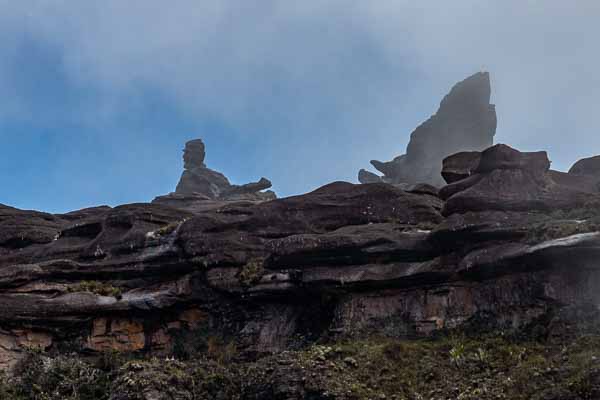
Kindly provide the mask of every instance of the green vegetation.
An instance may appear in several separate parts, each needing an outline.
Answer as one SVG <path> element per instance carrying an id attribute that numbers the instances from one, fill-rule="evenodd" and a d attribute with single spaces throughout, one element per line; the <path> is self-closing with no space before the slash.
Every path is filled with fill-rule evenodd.
<path id="1" fill-rule="evenodd" d="M 548 216 L 552 219 L 570 219 L 583 220 L 600 216 L 600 200 L 593 198 L 583 204 L 579 207 L 571 209 L 555 210 Z"/>
<path id="2" fill-rule="evenodd" d="M 556 210 L 548 214 L 546 220 L 528 227 L 528 233 L 527 238 L 529 242 L 533 243 L 565 237 L 576 234 L 600 231 L 600 202 L 595 199 L 589 201 L 577 208 L 561 210 Z"/>
<path id="3" fill-rule="evenodd" d="M 120 288 L 116 287 L 104 282 L 96 281 L 81 281 L 75 285 L 68 288 L 68 292 L 88 292 L 103 296 L 111 296 L 120 299 L 122 296 L 122 292 Z"/>
<path id="4" fill-rule="evenodd" d="M 182 223 L 186 221 L 184 220 L 181 221 L 173 222 L 166 225 L 154 231 L 153 233 L 155 237 L 159 237 L 168 235 L 174 232 Z"/>
<path id="5" fill-rule="evenodd" d="M 52 358 L 46 357 L 39 352 L 31 352 L 21 361 L 12 378 L 5 376 L 0 379 L 0 398 L 4 400 L 98 400 L 108 399 L 107 393 L 110 393 L 111 379 L 116 372 L 103 370 L 76 357 L 60 356 Z"/>
<path id="6" fill-rule="evenodd" d="M 119 399 L 135 400 L 160 399 L 199 399 L 239 399 L 241 391 L 240 378 L 233 365 L 227 367 L 217 362 L 207 359 L 184 362 L 171 359 L 160 359 L 154 358 L 149 360 L 129 362 L 120 369 L 118 378 L 114 383 L 112 391 L 117 394 Z"/>
<path id="7" fill-rule="evenodd" d="M 594 217 L 583 220 L 571 219 L 551 219 L 534 225 L 528 230 L 528 234 L 526 240 L 530 243 L 539 243 L 544 241 L 556 239 L 578 234 L 600 231 L 600 217 Z"/>
<path id="8" fill-rule="evenodd" d="M 263 400 L 277 398 L 335 400 L 401 399 L 412 400 L 429 399 L 440 400 L 444 399 L 579 400 L 597 399 L 600 395 L 600 335 L 583 335 L 565 342 L 509 338 L 502 335 L 474 337 L 455 335 L 426 340 L 404 340 L 375 337 L 359 340 L 345 340 L 324 344 L 315 344 L 298 351 L 287 351 L 253 361 L 243 360 L 233 351 L 226 357 L 221 356 L 229 344 L 223 340 L 211 339 L 206 341 L 204 351 L 187 359 L 157 358 L 118 360 L 108 357 L 92 362 L 83 360 L 73 355 L 49 358 L 40 353 L 32 353 L 22 364 L 14 378 L 0 377 L 0 398 L 10 400 L 80 400 L 205 399 L 246 399 Z"/>
<path id="9" fill-rule="evenodd" d="M 264 260 L 257 258 L 248 261 L 244 266 L 239 273 L 238 277 L 239 281 L 242 285 L 247 287 L 255 284 L 259 281 L 262 276 L 264 272 L 264 266 L 263 268 Z"/>
<path id="10" fill-rule="evenodd" d="M 567 345 L 554 344 L 531 341 L 516 341 L 500 336 L 490 336 L 481 338 L 449 337 L 424 341 L 405 341 L 379 338 L 357 341 L 349 341 L 326 346 L 318 345 L 295 354 L 294 364 L 302 376 L 308 391 L 328 394 L 331 399 L 513 399 L 595 399 L 600 393 L 600 336 L 582 337 Z"/>

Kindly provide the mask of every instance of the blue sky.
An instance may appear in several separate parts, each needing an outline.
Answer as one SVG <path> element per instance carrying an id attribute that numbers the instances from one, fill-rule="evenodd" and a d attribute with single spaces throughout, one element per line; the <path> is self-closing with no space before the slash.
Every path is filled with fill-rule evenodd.
<path id="1" fill-rule="evenodd" d="M 596 115 L 600 97 L 600 57 L 598 50 L 600 3 L 594 0 L 485 2 L 464 0 L 445 2 L 323 0 L 287 1 L 179 0 L 168 2 L 153 0 L 19 0 L 0 0 L 0 166 L 2 173 L 0 202 L 20 208 L 62 212 L 95 205 L 146 201 L 174 190 L 182 169 L 181 150 L 185 141 L 199 136 L 207 142 L 207 165 L 225 173 L 233 183 L 244 183 L 264 176 L 270 178 L 280 196 L 302 193 L 334 180 L 355 181 L 358 168 L 368 167 L 370 158 L 386 160 L 403 153 L 411 131 L 437 109 L 440 99 L 456 81 L 482 69 L 490 70 L 499 120 L 496 140 L 524 150 L 548 150 L 555 169 L 566 169 L 579 158 L 600 153 L 600 123 Z"/>

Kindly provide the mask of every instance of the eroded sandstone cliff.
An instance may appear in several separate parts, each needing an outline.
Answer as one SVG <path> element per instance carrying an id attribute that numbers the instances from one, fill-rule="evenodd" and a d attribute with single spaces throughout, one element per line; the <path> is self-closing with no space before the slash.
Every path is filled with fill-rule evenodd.
<path id="1" fill-rule="evenodd" d="M 571 173 L 552 172 L 546 152 L 524 153 L 500 144 L 479 153 L 463 153 L 445 160 L 443 174 L 450 183 L 439 191 L 425 186 L 400 187 L 383 183 L 356 185 L 338 181 L 304 195 L 264 202 L 204 200 L 202 208 L 193 210 L 158 204 L 131 204 L 114 208 L 100 207 L 59 215 L 20 210 L 5 206 L 0 207 L 0 369 L 9 370 L 35 349 L 55 354 L 99 355 L 114 351 L 124 354 L 170 357 L 198 348 L 198 334 L 228 339 L 240 360 L 251 360 L 302 348 L 311 343 L 380 336 L 392 339 L 427 337 L 458 329 L 518 332 L 535 327 L 547 336 L 568 334 L 574 329 L 597 329 L 600 277 L 597 260 L 600 256 L 600 178 L 592 167 L 577 168 Z M 347 398 L 341 397 L 306 397 L 302 382 L 293 381 L 293 373 L 285 388 L 305 394 L 283 398 Z"/>

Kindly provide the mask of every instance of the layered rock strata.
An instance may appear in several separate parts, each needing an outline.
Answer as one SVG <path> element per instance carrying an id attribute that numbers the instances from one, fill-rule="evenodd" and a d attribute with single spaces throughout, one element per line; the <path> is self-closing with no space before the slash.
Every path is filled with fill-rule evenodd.
<path id="1" fill-rule="evenodd" d="M 598 310 L 600 275 L 597 264 L 600 253 L 600 193 L 580 175 L 552 172 L 545 152 L 523 153 L 500 144 L 478 154 L 453 160 L 451 183 L 438 191 L 426 186 L 401 187 L 382 183 L 356 185 L 338 181 L 307 194 L 265 202 L 210 202 L 210 206 L 195 209 L 157 204 L 131 204 L 114 208 L 100 207 L 58 215 L 0 207 L 0 368 L 8 369 L 31 348 L 59 351 L 66 347 L 88 354 L 113 351 L 169 355 L 197 331 L 232 339 L 245 358 L 275 352 L 334 337 L 381 335 L 416 338 L 459 327 L 513 330 L 541 322 L 553 332 L 567 310 Z"/>

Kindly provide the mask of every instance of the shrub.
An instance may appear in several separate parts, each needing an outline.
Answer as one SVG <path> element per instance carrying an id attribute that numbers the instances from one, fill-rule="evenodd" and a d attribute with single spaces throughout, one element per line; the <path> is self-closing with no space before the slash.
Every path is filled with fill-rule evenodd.
<path id="1" fill-rule="evenodd" d="M 122 292 L 120 288 L 112 286 L 110 284 L 98 281 L 83 281 L 73 286 L 69 287 L 68 292 L 87 292 L 92 293 L 103 296 L 110 296 L 119 299 L 122 297 Z"/>
<path id="2" fill-rule="evenodd" d="M 108 399 L 111 378 L 108 373 L 94 367 L 78 358 L 62 356 L 54 358 L 49 358 L 38 352 L 30 352 L 17 366 L 15 376 L 17 377 L 13 385 L 13 394 L 17 395 L 16 399 L 57 400 L 103 400 Z"/>
<path id="3" fill-rule="evenodd" d="M 239 273 L 238 278 L 239 281 L 242 285 L 247 287 L 255 284 L 259 281 L 262 276 L 264 272 L 263 261 L 262 259 L 251 259 L 241 270 Z"/>

